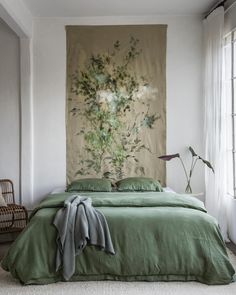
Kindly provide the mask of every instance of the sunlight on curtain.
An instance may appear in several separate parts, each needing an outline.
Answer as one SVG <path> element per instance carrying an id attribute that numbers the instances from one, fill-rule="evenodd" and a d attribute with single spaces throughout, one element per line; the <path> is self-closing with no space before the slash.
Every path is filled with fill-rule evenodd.
<path id="1" fill-rule="evenodd" d="M 227 240 L 226 198 L 227 191 L 226 176 L 226 161 L 227 157 L 226 148 L 226 106 L 224 102 L 222 89 L 223 75 L 223 40 L 224 18 L 224 8 L 221 6 L 213 11 L 204 21 L 204 34 L 205 40 L 204 44 L 205 56 L 205 74 L 204 78 L 205 86 L 204 92 L 205 102 L 205 157 L 212 163 L 215 170 L 214 174 L 208 169 L 205 170 L 205 188 L 206 194 L 205 198 L 207 211 L 218 220 L 224 240 Z"/>

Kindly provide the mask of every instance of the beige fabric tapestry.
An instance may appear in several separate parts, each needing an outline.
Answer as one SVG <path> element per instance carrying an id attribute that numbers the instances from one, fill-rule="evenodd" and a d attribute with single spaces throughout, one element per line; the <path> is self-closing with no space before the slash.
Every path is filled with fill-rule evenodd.
<path id="1" fill-rule="evenodd" d="M 117 180 L 125 177 L 136 176 L 152 177 L 161 181 L 165 185 L 165 163 L 157 158 L 165 153 L 166 144 L 166 25 L 126 25 L 124 26 L 66 26 L 67 38 L 67 177 L 68 183 L 77 178 L 94 177 L 105 177 Z"/>

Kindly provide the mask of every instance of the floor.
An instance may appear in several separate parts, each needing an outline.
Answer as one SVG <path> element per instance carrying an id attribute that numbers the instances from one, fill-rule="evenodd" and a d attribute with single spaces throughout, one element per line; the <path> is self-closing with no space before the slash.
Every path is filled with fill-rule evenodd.
<path id="1" fill-rule="evenodd" d="M 2 243 L 4 244 L 0 244 L 0 260 L 1 260 L 7 251 L 11 244 L 12 243 Z"/>
<path id="2" fill-rule="evenodd" d="M 230 249 L 234 254 L 235 256 L 236 254 L 236 245 L 235 244 L 231 242 L 232 243 L 228 243 L 226 244 L 228 249 Z"/>
<path id="3" fill-rule="evenodd" d="M 8 250 L 10 246 L 14 240 L 19 234 L 20 233 L 12 233 L 14 234 L 10 233 L 12 234 L 4 234 L 0 235 L 0 260 L 1 260 Z"/>

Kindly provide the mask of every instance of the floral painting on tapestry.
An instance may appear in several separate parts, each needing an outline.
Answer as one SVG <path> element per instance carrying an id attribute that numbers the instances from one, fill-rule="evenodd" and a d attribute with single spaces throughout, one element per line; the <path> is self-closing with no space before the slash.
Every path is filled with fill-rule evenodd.
<path id="1" fill-rule="evenodd" d="M 165 183 L 165 165 L 157 157 L 165 153 L 166 143 L 166 83 L 165 79 L 166 53 L 166 25 L 144 25 L 142 26 L 67 26 L 67 173 L 68 183 L 77 178 L 94 177 L 106 177 L 116 180 L 131 176 L 147 176 L 159 179 L 164 186 Z"/>

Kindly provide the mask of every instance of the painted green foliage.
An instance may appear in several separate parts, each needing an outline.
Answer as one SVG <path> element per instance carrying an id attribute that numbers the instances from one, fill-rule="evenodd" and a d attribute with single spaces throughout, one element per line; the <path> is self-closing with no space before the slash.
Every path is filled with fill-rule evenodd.
<path id="1" fill-rule="evenodd" d="M 72 78 L 72 85 L 71 92 L 78 96 L 83 98 L 82 102 L 84 106 L 73 107 L 70 111 L 73 116 L 84 116 L 86 119 L 86 127 L 81 128 L 77 136 L 83 136 L 85 140 L 85 144 L 84 148 L 89 156 L 87 159 L 81 159 L 79 163 L 79 169 L 76 175 L 88 175 L 92 172 L 101 173 L 103 170 L 103 177 L 120 178 L 123 176 L 123 169 L 125 161 L 131 161 L 136 164 L 136 174 L 145 174 L 144 169 L 136 155 L 143 149 L 151 153 L 150 148 L 143 143 L 140 137 L 140 131 L 144 128 L 152 129 L 155 123 L 161 116 L 150 113 L 150 103 L 142 99 L 142 91 L 147 90 L 149 86 L 144 77 L 137 77 L 130 69 L 131 64 L 138 58 L 142 51 L 138 49 L 139 40 L 132 37 L 131 36 L 128 49 L 124 54 L 121 62 L 117 62 L 117 55 L 120 55 L 121 49 L 121 44 L 118 40 L 114 43 L 112 52 L 107 52 L 90 56 L 84 69 L 75 72 Z M 143 111 L 135 114 L 134 107 L 138 103 L 144 106 Z M 108 167 L 105 171 L 101 168 Z M 129 124 L 125 123 L 129 120 Z"/>

